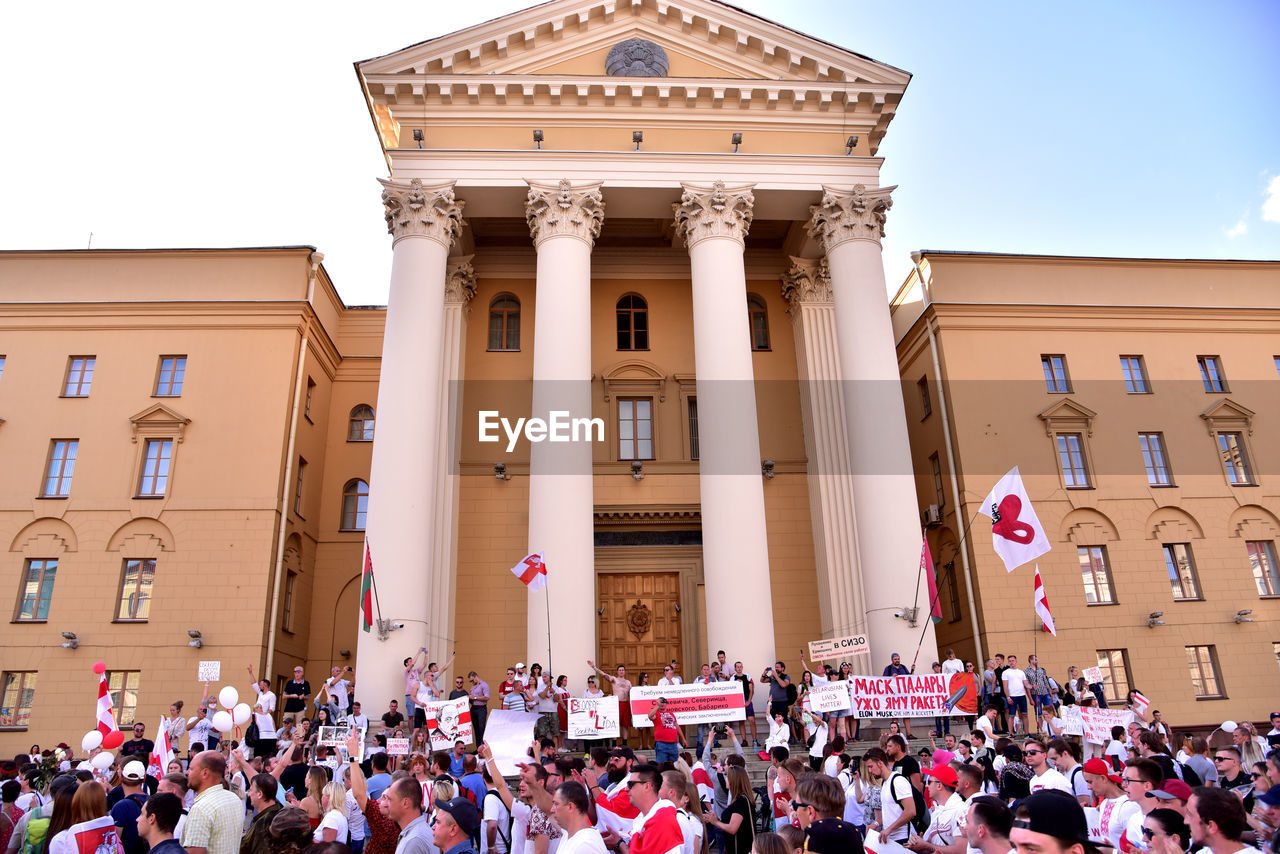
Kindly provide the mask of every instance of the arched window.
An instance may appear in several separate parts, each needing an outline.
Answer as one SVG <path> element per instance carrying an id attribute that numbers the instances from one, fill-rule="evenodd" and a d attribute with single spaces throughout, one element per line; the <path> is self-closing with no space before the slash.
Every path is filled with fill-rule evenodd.
<path id="1" fill-rule="evenodd" d="M 764 300 L 756 294 L 749 294 L 747 300 L 748 305 L 752 347 L 753 350 L 762 351 L 770 350 L 770 345 L 767 310 Z"/>
<path id="2" fill-rule="evenodd" d="M 493 351 L 520 351 L 520 302 L 514 295 L 507 293 L 496 295 L 490 305 L 488 350 Z"/>
<path id="3" fill-rule="evenodd" d="M 626 351 L 635 350 L 649 350 L 647 315 L 647 304 L 643 297 L 636 295 L 626 295 L 617 302 L 617 349 Z"/>
<path id="4" fill-rule="evenodd" d="M 374 409 L 365 403 L 353 408 L 350 413 L 348 442 L 372 442 L 374 437 L 375 415 Z"/>
<path id="5" fill-rule="evenodd" d="M 348 531 L 365 531 L 367 514 L 369 487 L 365 481 L 358 479 L 354 479 L 345 484 L 343 496 L 341 529 Z"/>

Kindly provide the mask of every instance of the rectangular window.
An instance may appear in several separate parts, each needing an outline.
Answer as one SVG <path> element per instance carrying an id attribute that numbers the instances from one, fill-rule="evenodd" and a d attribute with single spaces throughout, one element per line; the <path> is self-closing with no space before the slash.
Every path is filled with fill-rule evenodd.
<path id="1" fill-rule="evenodd" d="M 1254 483 L 1251 467 L 1244 446 L 1243 434 L 1238 432 L 1219 432 L 1217 436 L 1218 444 L 1228 481 L 1233 485 L 1250 485 Z"/>
<path id="2" fill-rule="evenodd" d="M 1278 666 L 1280 666 L 1280 643 L 1273 642 L 1273 655 L 1275 656 Z"/>
<path id="3" fill-rule="evenodd" d="M 308 421 L 312 421 L 311 414 L 313 396 L 316 384 L 309 376 L 307 382 L 304 406 L 304 416 Z"/>
<path id="4" fill-rule="evenodd" d="M 1120 356 L 1122 370 L 1127 394 L 1145 394 L 1150 393 L 1150 389 L 1145 372 L 1145 366 L 1142 355 Z"/>
<path id="5" fill-rule="evenodd" d="M 1162 433 L 1139 433 L 1140 448 L 1148 482 L 1151 486 L 1168 486 L 1173 484 L 1168 463 L 1168 457 Z"/>
<path id="6" fill-rule="evenodd" d="M 308 461 L 299 456 L 298 461 L 295 488 L 294 504 L 293 508 L 296 515 L 302 517 L 304 477 Z"/>
<path id="7" fill-rule="evenodd" d="M 6 671 L 0 679 L 0 727 L 28 727 L 35 693 L 37 673 L 33 671 Z"/>
<path id="8" fill-rule="evenodd" d="M 287 570 L 283 600 L 283 611 L 281 624 L 284 631 L 293 632 L 294 628 L 293 618 L 294 610 L 294 597 L 298 572 Z"/>
<path id="9" fill-rule="evenodd" d="M 46 621 L 53 592 L 58 563 L 58 559 L 28 559 L 25 564 L 21 594 L 16 617 L 16 621 Z"/>
<path id="10" fill-rule="evenodd" d="M 122 729 L 132 727 L 135 717 L 140 679 L 140 671 L 107 671 L 108 689 L 112 700 L 114 712 L 117 716 L 118 726 Z"/>
<path id="11" fill-rule="evenodd" d="M 0 355 L 0 378 L 2 378 L 3 373 L 5 365 L 6 358 L 4 355 Z M 1278 367 L 1280 369 L 1280 358 L 1277 359 Z"/>
<path id="12" fill-rule="evenodd" d="M 688 420 L 690 461 L 698 461 L 700 457 L 698 426 L 698 420 L 697 397 L 688 397 Z"/>
<path id="13" fill-rule="evenodd" d="M 95 368 L 96 356 L 71 356 L 68 361 L 68 365 L 63 393 L 63 397 L 87 397 L 89 394 Z"/>
<path id="14" fill-rule="evenodd" d="M 618 402 L 619 452 L 619 460 L 653 460 L 653 443 L 652 400 L 647 398 L 634 399 L 620 398 Z"/>
<path id="15" fill-rule="evenodd" d="M 1246 545 L 1252 571 L 1258 591 L 1259 596 L 1271 596 L 1280 595 L 1280 570 L 1277 566 L 1277 556 L 1274 541 L 1248 541 Z"/>
<path id="16" fill-rule="evenodd" d="M 41 497 L 68 497 L 78 451 L 78 439 L 56 439 L 51 442 L 50 453 Z"/>
<path id="17" fill-rule="evenodd" d="M 146 441 L 144 461 L 137 494 L 141 497 L 163 497 L 166 493 L 173 447 L 173 439 L 150 439 Z"/>
<path id="18" fill-rule="evenodd" d="M 154 396 L 163 397 L 178 397 L 182 395 L 187 357 L 182 355 L 160 356 Z"/>
<path id="19" fill-rule="evenodd" d="M 950 607 L 950 622 L 958 622 L 962 619 L 960 608 L 960 603 L 958 591 L 958 584 L 953 562 L 944 566 L 942 570 L 945 574 L 946 578 L 945 583 L 947 587 Z"/>
<path id="20" fill-rule="evenodd" d="M 1085 463 L 1082 434 L 1076 433 L 1062 433 L 1056 435 L 1056 440 L 1059 462 L 1064 484 L 1067 488 L 1088 488 L 1090 484 Z"/>
<path id="21" fill-rule="evenodd" d="M 1228 391 L 1225 376 L 1222 370 L 1220 356 L 1198 356 L 1197 359 L 1204 389 L 1208 393 L 1223 393 Z"/>
<path id="22" fill-rule="evenodd" d="M 1084 546 L 1077 549 L 1087 604 L 1092 605 L 1116 604 L 1106 548 L 1102 546 Z"/>
<path id="23" fill-rule="evenodd" d="M 1199 600 L 1201 597 L 1190 545 L 1183 543 L 1164 544 L 1162 548 L 1172 590 L 1173 600 Z"/>
<path id="24" fill-rule="evenodd" d="M 1070 393 L 1071 390 L 1065 362 L 1065 355 L 1042 355 L 1042 365 L 1046 386 L 1046 390 L 1050 393 Z"/>
<path id="25" fill-rule="evenodd" d="M 1212 645 L 1185 647 L 1194 696 L 1198 699 L 1213 699 L 1225 697 L 1216 655 L 1216 648 Z"/>
<path id="26" fill-rule="evenodd" d="M 920 396 L 923 414 L 921 420 L 923 420 L 931 415 L 932 410 L 928 384 L 928 379 L 926 375 L 918 381 L 918 388 Z"/>
<path id="27" fill-rule="evenodd" d="M 146 621 L 149 617 L 149 611 L 156 566 L 155 559 L 126 559 L 124 563 L 120 599 L 116 619 L 122 621 Z"/>
<path id="28" fill-rule="evenodd" d="M 944 490 L 942 472 L 938 453 L 934 452 L 930 457 L 931 470 L 935 492 L 935 502 L 940 510 L 945 505 L 945 494 Z"/>
<path id="29" fill-rule="evenodd" d="M 1102 672 L 1103 676 L 1104 695 L 1109 703 L 1118 704 L 1124 704 L 1131 688 L 1129 665 L 1127 659 L 1127 649 L 1097 649 L 1098 665 Z"/>
<path id="30" fill-rule="evenodd" d="M 1277 374 L 1280 374 L 1280 356 L 1274 356 L 1273 359 Z M 3 369 L 3 358 L 4 357 L 0 356 L 0 373 Z"/>

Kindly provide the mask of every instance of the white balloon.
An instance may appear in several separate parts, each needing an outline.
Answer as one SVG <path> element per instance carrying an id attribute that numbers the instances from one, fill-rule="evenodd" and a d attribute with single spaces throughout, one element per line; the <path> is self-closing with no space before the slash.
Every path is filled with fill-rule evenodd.
<path id="1" fill-rule="evenodd" d="M 231 709 L 238 703 L 239 699 L 237 690 L 232 686 L 228 685 L 223 687 L 218 695 L 219 704 L 226 709 Z"/>
<path id="2" fill-rule="evenodd" d="M 115 760 L 114 754 L 105 751 L 95 755 L 91 758 L 90 763 L 93 767 L 99 770 L 105 770 L 111 766 Z"/>
<path id="3" fill-rule="evenodd" d="M 1228 720 L 1229 721 L 1224 721 L 1220 728 L 1223 732 L 1232 733 L 1238 728 L 1238 724 L 1236 722 Z"/>
<path id="4" fill-rule="evenodd" d="M 231 714 L 225 710 L 221 710 L 214 714 L 212 721 L 213 727 L 221 733 L 229 733 L 234 727 L 234 721 Z"/>
<path id="5" fill-rule="evenodd" d="M 85 733 L 82 739 L 82 749 L 88 753 L 101 746 L 103 738 L 102 733 L 96 729 Z"/>
<path id="6" fill-rule="evenodd" d="M 246 703 L 239 703 L 233 708 L 232 713 L 233 722 L 237 725 L 243 725 L 247 723 L 252 715 L 252 710 Z"/>

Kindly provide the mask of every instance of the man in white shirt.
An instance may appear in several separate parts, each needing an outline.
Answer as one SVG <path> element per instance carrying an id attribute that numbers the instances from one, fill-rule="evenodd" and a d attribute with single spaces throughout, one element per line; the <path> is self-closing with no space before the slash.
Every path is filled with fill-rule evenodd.
<path id="1" fill-rule="evenodd" d="M 663 668 L 663 675 L 658 681 L 658 686 L 669 686 L 682 684 L 682 678 L 676 674 L 672 665 L 668 665 Z"/>
<path id="2" fill-rule="evenodd" d="M 1247 815 L 1239 798 L 1227 789 L 1202 787 L 1195 789 L 1187 806 L 1186 819 L 1190 829 L 1193 846 L 1201 846 L 1201 850 L 1215 854 L 1260 854 L 1257 848 L 1245 845 L 1241 840 L 1242 834 L 1248 829 Z"/>
<path id="3" fill-rule="evenodd" d="M 251 685 L 257 698 L 254 705 L 263 713 L 274 717 L 277 706 L 277 697 L 270 689 L 270 683 L 268 679 L 256 680 L 252 666 L 248 666 L 247 670 L 251 678 Z"/>
<path id="4" fill-rule="evenodd" d="M 1071 794 L 1071 785 L 1066 777 L 1058 771 L 1049 763 L 1046 748 L 1038 740 L 1030 739 L 1024 743 L 1023 755 L 1026 763 L 1034 773 L 1030 783 L 1030 789 L 1032 793 L 1046 789 L 1054 789 Z"/>
<path id="5" fill-rule="evenodd" d="M 1120 786 L 1122 779 L 1112 773 L 1107 761 L 1094 757 L 1084 764 L 1084 774 L 1097 803 L 1099 815 L 1099 828 L 1101 833 L 1112 847 L 1120 851 L 1120 841 L 1132 816 L 1140 813 L 1139 807 L 1126 796 Z"/>
<path id="6" fill-rule="evenodd" d="M 1026 730 L 1024 722 L 1028 713 L 1026 675 L 1024 671 L 1017 667 L 1017 657 L 1012 655 L 1008 657 L 1008 666 L 1002 675 L 1002 682 L 1007 704 L 1012 717 L 1010 729 L 1011 735 L 1024 734 Z"/>
<path id="7" fill-rule="evenodd" d="M 963 799 L 957 792 L 957 774 L 949 765 L 941 765 L 924 771 L 927 792 L 932 799 L 934 806 L 929 825 L 921 837 L 910 837 L 904 846 L 911 850 L 931 854 L 952 845 L 959 835 L 959 827 L 967 809 Z"/>
<path id="8" fill-rule="evenodd" d="M 1083 767 L 1079 764 L 1077 755 L 1078 747 L 1063 739 L 1055 739 L 1049 742 L 1047 749 L 1048 759 L 1067 780 L 1070 789 L 1082 806 L 1092 806 L 1092 796 L 1084 776 Z"/>
<path id="9" fill-rule="evenodd" d="M 349 690 L 352 682 L 345 678 L 345 674 L 353 672 L 349 665 L 344 670 L 336 666 L 331 669 L 331 677 L 324 683 L 328 693 L 330 718 L 335 722 L 341 720 L 347 715 L 349 707 Z"/>
<path id="10" fill-rule="evenodd" d="M 995 723 L 999 711 L 994 706 L 990 706 L 975 720 L 974 730 L 983 732 L 986 741 L 990 742 L 994 739 Z"/>
<path id="11" fill-rule="evenodd" d="M 552 799 L 552 815 L 565 834 L 557 849 L 558 854 L 605 854 L 607 850 L 600 832 L 593 827 L 589 814 L 589 799 L 585 786 L 574 781 L 568 781 L 555 788 Z"/>
<path id="12" fill-rule="evenodd" d="M 871 748 L 865 755 L 864 760 L 869 774 L 881 783 L 882 794 L 881 803 L 882 819 L 880 823 L 872 822 L 869 827 L 880 832 L 882 838 L 901 843 L 905 843 L 909 837 L 911 827 L 910 822 L 916 811 L 911 782 L 904 776 L 894 771 L 887 754 L 878 748 Z"/>
<path id="13" fill-rule="evenodd" d="M 964 672 L 964 665 L 963 661 L 957 658 L 953 649 L 947 649 L 945 653 L 946 657 L 941 665 L 943 673 L 947 675 L 949 685 L 950 676 L 956 674 Z"/>
<path id="14" fill-rule="evenodd" d="M 351 704 L 351 711 L 343 721 L 361 732 L 367 733 L 369 725 L 369 720 L 367 716 L 362 713 L 361 704 L 357 701 Z"/>
<path id="15" fill-rule="evenodd" d="M 981 854 L 1010 854 L 1012 847 L 1009 839 L 1013 817 L 1009 807 L 997 798 L 992 796 L 976 796 L 971 800 L 965 823 L 965 835 L 970 852 L 981 852 Z"/>
<path id="16" fill-rule="evenodd" d="M 1125 833 L 1130 850 L 1135 846 L 1140 850 L 1145 841 L 1142 832 L 1143 822 L 1147 814 L 1157 807 L 1164 806 L 1164 802 L 1145 796 L 1161 784 L 1163 777 L 1161 766 L 1149 759 L 1138 759 L 1127 762 L 1121 773 L 1121 780 L 1126 796 L 1139 807 L 1139 812 L 1129 818 Z"/>

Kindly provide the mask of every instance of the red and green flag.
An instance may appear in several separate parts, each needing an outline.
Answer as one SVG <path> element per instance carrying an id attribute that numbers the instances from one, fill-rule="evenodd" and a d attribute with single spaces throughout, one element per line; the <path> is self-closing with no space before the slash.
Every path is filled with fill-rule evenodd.
<path id="1" fill-rule="evenodd" d="M 360 600 L 361 606 L 361 630 L 367 633 L 371 631 L 373 625 L 374 603 L 375 596 L 373 570 L 370 548 L 366 540 L 366 545 L 362 575 Z"/>
<path id="2" fill-rule="evenodd" d="M 926 574 L 930 604 L 930 617 L 933 623 L 941 623 L 942 617 L 936 578 L 932 559 L 926 535 L 922 537 L 923 541 L 920 564 L 920 571 Z"/>

